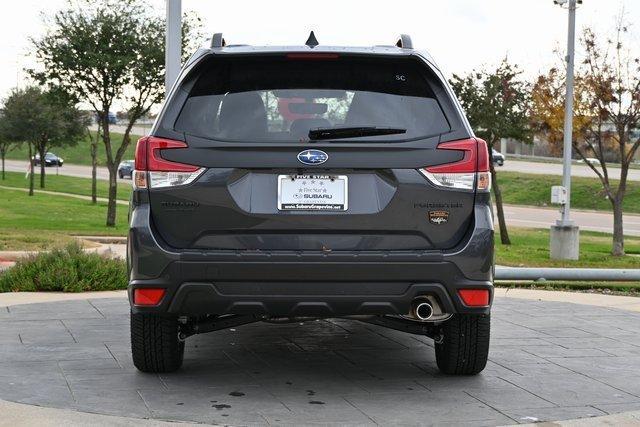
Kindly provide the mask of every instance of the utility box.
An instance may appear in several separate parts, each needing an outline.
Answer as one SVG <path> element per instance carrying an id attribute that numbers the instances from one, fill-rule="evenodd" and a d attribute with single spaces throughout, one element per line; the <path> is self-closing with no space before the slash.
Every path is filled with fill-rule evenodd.
<path id="1" fill-rule="evenodd" d="M 551 189 L 551 203 L 554 204 L 565 205 L 567 200 L 567 191 L 565 187 L 563 186 L 552 186 Z"/>

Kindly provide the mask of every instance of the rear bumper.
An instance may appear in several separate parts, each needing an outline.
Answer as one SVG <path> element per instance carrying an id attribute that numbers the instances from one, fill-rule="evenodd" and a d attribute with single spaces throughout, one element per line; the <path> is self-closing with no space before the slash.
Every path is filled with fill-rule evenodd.
<path id="1" fill-rule="evenodd" d="M 364 314 L 407 314 L 414 298 L 427 294 L 436 296 L 445 310 L 451 313 L 487 313 L 491 307 L 466 307 L 458 297 L 457 290 L 465 288 L 488 289 L 493 298 L 493 226 L 489 206 L 476 205 L 474 226 L 461 246 L 449 251 L 369 251 L 365 252 L 223 251 L 178 251 L 170 249 L 157 238 L 152 229 L 148 204 L 136 204 L 134 199 L 132 203 L 128 244 L 128 259 L 130 270 L 129 295 L 135 288 L 157 287 L 166 288 L 166 294 L 159 306 L 147 307 L 131 306 L 134 312 L 172 313 L 182 315 L 223 314 L 262 314 L 278 316 L 307 316 L 330 317 Z"/>

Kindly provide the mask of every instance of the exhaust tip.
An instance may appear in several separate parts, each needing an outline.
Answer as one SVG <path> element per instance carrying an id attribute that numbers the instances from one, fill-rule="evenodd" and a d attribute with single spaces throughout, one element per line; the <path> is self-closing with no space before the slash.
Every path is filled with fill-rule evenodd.
<path id="1" fill-rule="evenodd" d="M 414 311 L 416 319 L 417 318 L 420 320 L 425 321 L 423 320 L 428 320 L 432 317 L 433 313 L 433 308 L 430 303 L 426 302 L 423 302 L 416 305 Z"/>

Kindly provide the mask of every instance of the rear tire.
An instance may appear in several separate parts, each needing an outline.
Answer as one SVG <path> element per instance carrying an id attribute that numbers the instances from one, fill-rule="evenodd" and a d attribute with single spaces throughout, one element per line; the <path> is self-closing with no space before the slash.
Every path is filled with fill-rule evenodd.
<path id="1" fill-rule="evenodd" d="M 488 357 L 490 337 L 490 315 L 479 315 L 457 314 L 443 324 L 441 339 L 436 340 L 435 347 L 437 365 L 441 372 L 452 375 L 474 375 L 479 373 L 485 368 Z"/>
<path id="2" fill-rule="evenodd" d="M 184 342 L 178 339 L 179 325 L 177 318 L 150 314 L 131 313 L 130 323 L 131 327 L 131 343 L 133 362 L 138 370 L 149 373 L 164 373 L 176 371 L 182 366 L 184 351 Z"/>

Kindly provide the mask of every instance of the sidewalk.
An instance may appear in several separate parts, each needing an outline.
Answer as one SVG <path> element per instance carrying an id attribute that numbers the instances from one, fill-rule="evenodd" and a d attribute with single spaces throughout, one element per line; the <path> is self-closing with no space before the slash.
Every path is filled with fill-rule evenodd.
<path id="1" fill-rule="evenodd" d="M 597 293 L 576 292 L 554 291 L 513 288 L 503 288 L 497 287 L 495 290 L 495 297 L 500 298 L 510 298 L 529 299 L 543 301 L 565 302 L 609 308 L 612 308 L 636 312 L 640 312 L 640 298 L 631 296 L 608 295 Z"/>
<path id="2" fill-rule="evenodd" d="M 69 427 L 100 426 L 124 426 L 128 427 L 141 426 L 196 426 L 202 424 L 195 424 L 180 422 L 168 422 L 135 418 L 129 418 L 114 416 L 86 413 L 63 409 L 48 408 L 4 401 L 0 400 L 0 413 L 2 416 L 0 419 L 0 427 L 15 427 L 28 426 L 53 427 L 64 426 Z"/>

